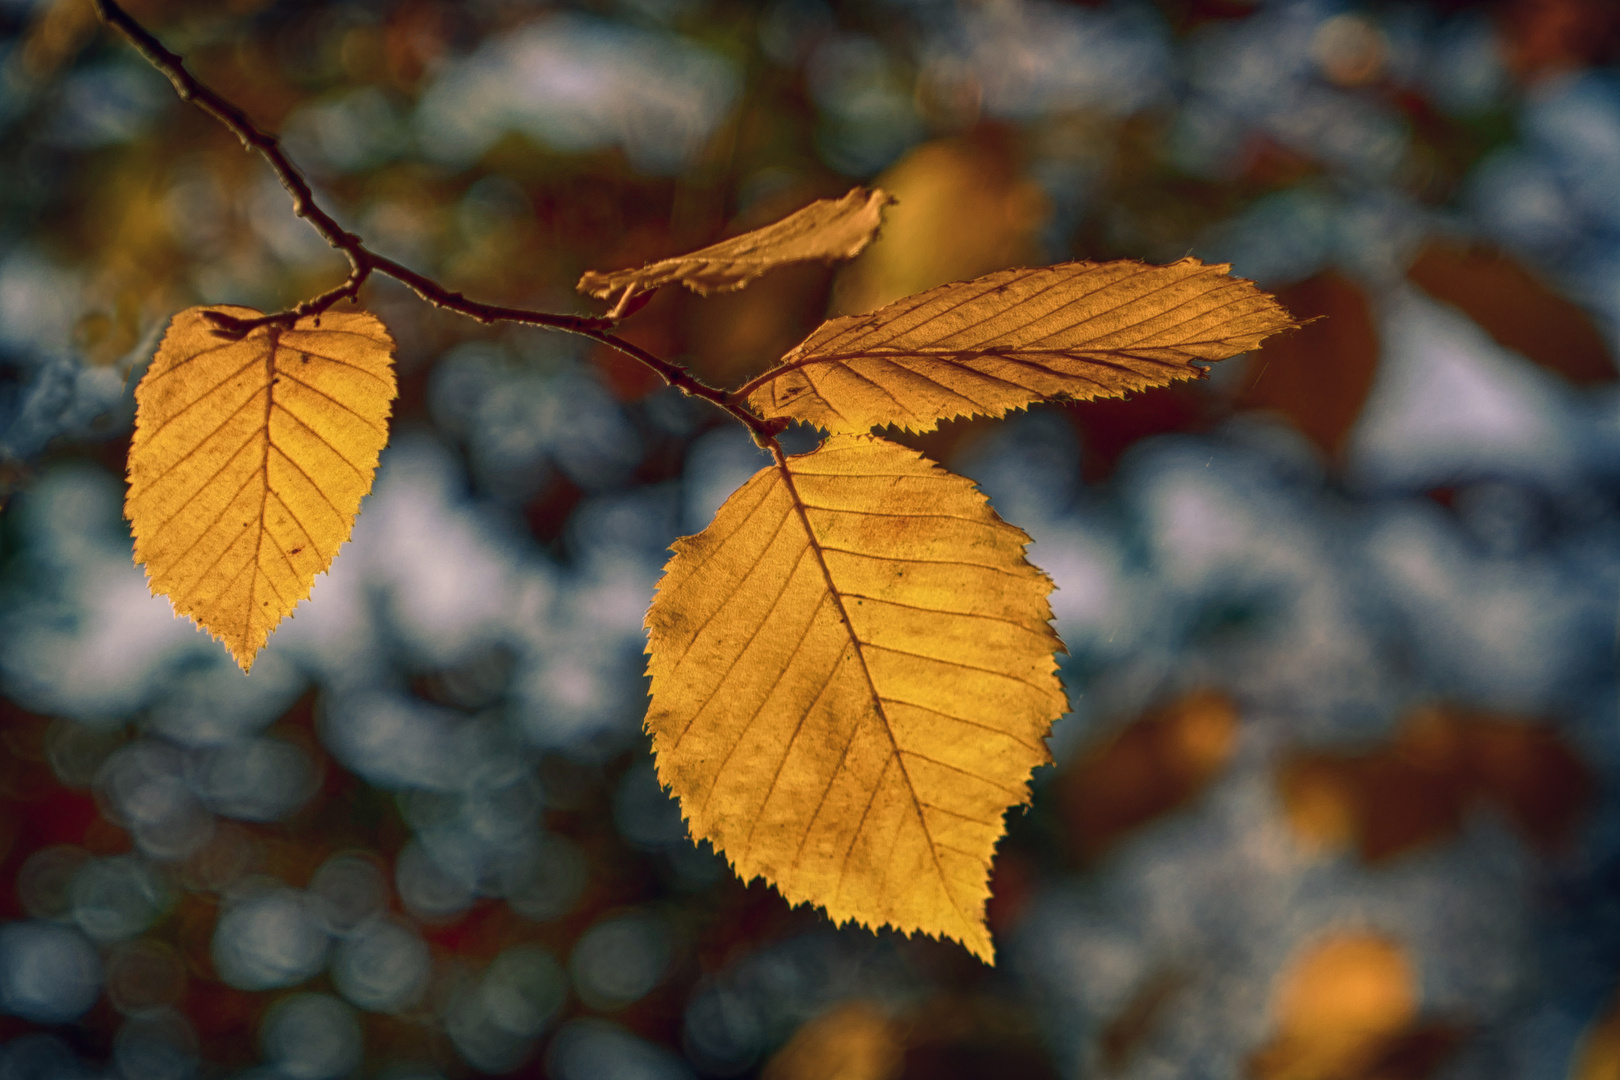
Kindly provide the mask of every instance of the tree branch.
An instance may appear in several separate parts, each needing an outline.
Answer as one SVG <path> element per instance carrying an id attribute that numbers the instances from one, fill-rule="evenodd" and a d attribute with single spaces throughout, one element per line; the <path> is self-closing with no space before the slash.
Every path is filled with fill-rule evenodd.
<path id="1" fill-rule="evenodd" d="M 770 448 L 786 422 L 762 419 L 720 390 L 705 384 L 684 368 L 661 359 L 610 332 L 616 324 L 616 318 L 566 315 L 480 303 L 368 248 L 360 236 L 346 230 L 318 203 L 306 178 L 281 149 L 278 137 L 258 127 L 241 108 L 192 76 L 180 56 L 170 51 L 114 0 L 90 0 L 101 22 L 119 32 L 149 63 L 169 80 L 181 99 L 205 111 L 238 137 L 244 148 L 262 155 L 292 199 L 293 211 L 347 259 L 352 270 L 344 283 L 285 311 L 246 320 L 211 312 L 208 317 L 224 334 L 241 335 L 262 324 L 290 324 L 305 316 L 318 315 L 341 300 L 356 300 L 359 289 L 374 272 L 402 282 L 428 304 L 486 323 L 511 322 L 575 333 L 605 344 L 645 365 L 686 394 L 708 400 L 748 427 L 762 447 Z"/>
<path id="2" fill-rule="evenodd" d="M 767 419 L 759 417 L 731 395 L 699 380 L 683 367 L 664 360 L 615 335 L 595 330 L 580 330 L 576 332 L 606 344 L 657 372 L 667 383 L 689 395 L 709 401 L 748 427 L 760 448 L 769 450 L 776 445 L 775 435 L 786 429 L 791 421 L 779 418 Z"/>

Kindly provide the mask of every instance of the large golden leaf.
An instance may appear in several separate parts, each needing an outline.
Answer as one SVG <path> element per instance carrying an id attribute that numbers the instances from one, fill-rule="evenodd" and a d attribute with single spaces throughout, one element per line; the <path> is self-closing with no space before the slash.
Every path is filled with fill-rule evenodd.
<path id="1" fill-rule="evenodd" d="M 223 335 L 207 317 L 209 310 L 246 320 L 260 313 L 241 307 L 192 308 L 176 315 L 136 393 L 136 428 L 128 459 L 126 514 L 133 526 L 136 562 L 145 564 L 152 592 L 167 594 L 176 609 L 222 640 L 245 672 L 273 629 L 302 600 L 349 536 L 361 500 L 371 486 L 395 392 L 391 339 L 381 322 L 369 314 L 330 314 L 300 320 L 291 329 L 264 325 L 239 338 Z"/>
<path id="2" fill-rule="evenodd" d="M 831 261 L 855 257 L 871 240 L 881 223 L 881 211 L 892 199 L 882 190 L 855 188 L 839 199 L 821 199 L 770 225 L 725 240 L 692 253 L 666 259 L 638 268 L 607 273 L 587 271 L 576 287 L 588 295 L 600 298 L 621 294 L 620 307 L 631 296 L 677 281 L 700 294 L 739 289 L 774 267 L 787 263 L 816 260 Z"/>
<path id="3" fill-rule="evenodd" d="M 1252 348 L 1269 335 L 1296 325 L 1276 302 L 1245 279 L 1228 277 L 1229 265 L 1207 265 L 1189 257 L 1164 267 L 1126 261 L 1104 263 L 1072 262 L 1039 269 L 1006 270 L 928 290 L 868 313 L 829 320 L 784 358 L 783 363 L 736 391 L 763 417 L 802 420 L 835 432 L 862 432 L 887 423 L 925 432 L 944 419 L 981 414 L 995 417 L 1037 401 L 1112 397 L 1203 375 L 1199 362 L 1216 361 Z"/>
<path id="4" fill-rule="evenodd" d="M 703 533 L 679 540 L 647 617 L 652 700 L 647 719 L 662 782 L 674 789 L 694 835 L 712 840 L 745 880 L 763 874 L 789 901 L 821 904 L 834 919 L 955 938 L 988 962 L 994 955 L 983 915 L 989 867 L 1008 807 L 1027 801 L 1030 770 L 1049 760 L 1043 737 L 1067 706 L 1052 654 L 1062 647 L 1049 624 L 1051 581 L 1023 558 L 1028 535 L 1000 520 L 973 486 L 911 450 L 871 436 L 840 436 L 809 454 L 779 460 L 735 491 Z"/>

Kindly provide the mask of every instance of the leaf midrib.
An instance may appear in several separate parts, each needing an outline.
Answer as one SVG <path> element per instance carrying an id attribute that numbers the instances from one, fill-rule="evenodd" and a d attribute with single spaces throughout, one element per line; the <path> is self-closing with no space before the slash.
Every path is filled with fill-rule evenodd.
<path id="1" fill-rule="evenodd" d="M 263 542 L 266 534 L 266 514 L 270 489 L 268 466 L 272 445 L 270 430 L 275 407 L 276 357 L 280 335 L 280 329 L 271 325 L 268 329 L 265 359 L 265 405 L 263 421 L 263 434 L 264 448 L 261 458 L 260 475 L 262 482 L 260 507 L 258 514 L 256 543 L 249 576 L 249 593 L 243 623 L 241 646 L 246 652 L 252 639 L 252 621 L 256 604 L 258 583 L 261 575 Z M 257 650 L 238 658 L 245 672 L 250 672 Z"/>
<path id="2" fill-rule="evenodd" d="M 732 392 L 734 398 L 747 399 L 755 392 L 789 373 L 820 366 L 843 365 L 861 361 L 922 359 L 963 363 L 974 360 L 993 359 L 1027 368 L 1046 375 L 1054 374 L 1053 369 L 1022 358 L 1028 355 L 1083 359 L 1100 367 L 1139 376 L 1144 373 L 1103 358 L 1109 356 L 1120 356 L 1180 373 L 1187 372 L 1190 379 L 1196 369 L 1187 364 L 1178 364 L 1134 352 L 1135 346 L 1095 349 L 1084 347 L 1058 348 L 1026 348 L 1021 346 L 975 349 L 931 349 L 924 347 L 877 346 L 870 349 L 836 354 L 814 354 L 783 362 Z M 1223 345 L 1226 339 L 1201 339 L 1158 348 Z M 928 378 L 927 374 L 907 368 L 908 372 Z M 995 377 L 974 369 L 976 375 Z M 1026 390 L 1021 384 L 1010 384 Z"/>
<path id="3" fill-rule="evenodd" d="M 912 778 L 884 707 L 884 699 L 877 688 L 866 659 L 863 643 L 855 631 L 842 597 L 823 554 L 820 542 L 809 520 L 807 508 L 798 491 L 785 454 L 779 446 L 772 446 L 776 468 L 786 487 L 795 512 L 805 532 L 807 545 L 814 553 L 828 593 L 836 606 L 840 621 L 855 653 L 885 735 L 891 745 L 892 757 L 905 781 L 915 816 L 927 842 L 927 847 L 942 889 L 959 918 L 969 927 L 980 926 L 979 920 L 963 911 L 952 889 L 938 854 L 938 843 L 929 828 L 923 809 L 923 803 Z M 886 765 L 876 783 L 873 795 L 874 800 L 888 770 Z M 858 829 L 845 856 L 845 863 L 860 837 Z"/>

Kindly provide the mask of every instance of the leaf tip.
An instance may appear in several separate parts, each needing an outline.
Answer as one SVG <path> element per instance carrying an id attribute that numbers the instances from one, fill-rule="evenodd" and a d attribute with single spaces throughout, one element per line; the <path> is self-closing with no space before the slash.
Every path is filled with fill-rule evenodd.
<path id="1" fill-rule="evenodd" d="M 994 968 L 996 964 L 996 952 L 993 940 L 987 927 L 981 923 L 981 934 L 975 936 L 974 940 L 962 940 L 962 944 L 971 953 L 988 967 Z"/>

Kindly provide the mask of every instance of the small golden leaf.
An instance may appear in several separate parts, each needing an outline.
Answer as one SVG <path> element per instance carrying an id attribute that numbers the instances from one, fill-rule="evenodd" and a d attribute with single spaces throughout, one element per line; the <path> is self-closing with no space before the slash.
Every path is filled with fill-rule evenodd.
<path id="1" fill-rule="evenodd" d="M 911 450 L 871 436 L 838 436 L 813 453 L 777 460 L 733 493 L 704 532 L 678 541 L 647 617 L 652 700 L 647 719 L 662 782 L 673 789 L 695 836 L 709 838 L 745 880 L 763 874 L 789 901 L 819 904 L 835 919 L 954 938 L 989 963 L 994 953 L 984 918 L 989 868 L 1008 807 L 1027 801 L 1030 770 L 1050 759 L 1042 738 L 1067 706 L 1052 654 L 1062 646 L 1049 624 L 1051 581 L 1023 557 L 1028 535 L 999 519 L 972 485 Z"/>
<path id="2" fill-rule="evenodd" d="M 881 223 L 881 210 L 892 201 L 883 190 L 855 188 L 839 199 L 821 199 L 770 225 L 725 240 L 692 253 L 665 259 L 642 267 L 608 273 L 588 271 L 580 279 L 577 290 L 600 299 L 620 293 L 620 306 L 637 293 L 647 292 L 676 281 L 701 294 L 739 289 L 772 268 L 787 263 L 815 260 L 832 261 L 854 257 L 871 241 Z"/>
<path id="3" fill-rule="evenodd" d="M 243 307 L 190 308 L 175 317 L 136 393 L 136 427 L 129 455 L 125 513 L 134 528 L 136 562 L 145 564 L 152 592 L 169 595 L 174 608 L 223 641 L 245 672 L 275 626 L 305 597 L 350 534 L 359 503 L 371 486 L 396 389 L 392 365 L 393 341 L 380 321 L 368 314 L 324 314 L 299 320 L 293 327 L 259 326 L 241 337 L 222 333 L 209 312 L 244 321 L 260 314 Z"/>
<path id="4" fill-rule="evenodd" d="M 1252 348 L 1269 335 L 1297 325 L 1274 300 L 1247 280 L 1228 276 L 1229 266 L 1188 258 L 1164 267 L 1132 261 L 1067 263 L 1040 269 L 1007 270 L 925 291 L 869 313 L 830 320 L 785 357 L 780 365 L 736 391 L 763 417 L 801 420 L 835 432 L 863 432 L 888 423 L 923 432 L 950 418 L 980 414 L 996 417 L 1038 401 L 1106 398 L 1204 375 L 1198 361 L 1216 361 Z"/>

